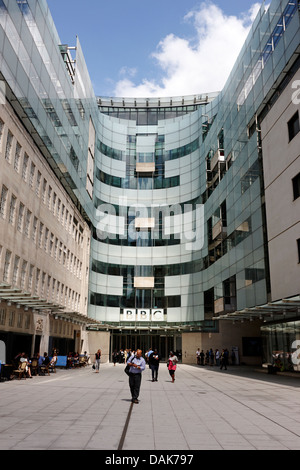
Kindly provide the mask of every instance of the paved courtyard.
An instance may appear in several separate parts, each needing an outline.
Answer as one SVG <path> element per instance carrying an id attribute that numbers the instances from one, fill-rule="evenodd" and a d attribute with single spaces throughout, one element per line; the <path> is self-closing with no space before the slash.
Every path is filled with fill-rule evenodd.
<path id="1" fill-rule="evenodd" d="M 236 450 L 300 450 L 300 377 L 274 376 L 245 367 L 231 367 L 226 372 L 215 368 L 179 365 L 177 370 L 175 384 L 171 382 L 165 363 L 160 365 L 158 382 L 152 383 L 150 369 L 146 369 L 143 374 L 139 404 L 132 405 L 128 384 L 123 365 L 102 364 L 98 375 L 89 366 L 81 369 L 61 370 L 46 376 L 0 383 L 0 450 L 83 450 L 132 451 L 137 449 L 159 451 Z"/>

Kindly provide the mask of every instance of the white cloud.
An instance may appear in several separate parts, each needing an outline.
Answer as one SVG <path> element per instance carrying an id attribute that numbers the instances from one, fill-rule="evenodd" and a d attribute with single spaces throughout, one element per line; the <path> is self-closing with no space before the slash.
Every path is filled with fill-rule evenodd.
<path id="1" fill-rule="evenodd" d="M 260 3 L 253 4 L 249 11 L 240 17 L 228 16 L 218 7 L 212 3 L 200 3 L 199 9 L 191 11 L 186 15 L 185 20 L 191 22 L 195 36 L 189 40 L 170 34 L 161 40 L 152 56 L 156 61 L 163 78 L 159 81 L 144 79 L 139 83 L 135 84 L 129 74 L 116 83 L 115 96 L 124 97 L 139 97 L 178 96 L 219 91 L 223 88 L 247 36 L 252 23 L 260 7 Z"/>

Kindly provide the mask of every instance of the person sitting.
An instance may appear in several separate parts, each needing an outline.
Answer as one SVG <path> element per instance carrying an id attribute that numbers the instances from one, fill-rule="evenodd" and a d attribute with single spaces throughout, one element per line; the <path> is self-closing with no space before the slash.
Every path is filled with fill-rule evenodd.
<path id="1" fill-rule="evenodd" d="M 41 368 L 43 365 L 44 361 L 44 357 L 39 355 L 38 360 L 38 375 L 42 375 Z"/>
<path id="2" fill-rule="evenodd" d="M 45 351 L 44 356 L 44 366 L 48 366 L 49 362 L 50 364 L 50 359 L 47 353 Z"/>
<path id="3" fill-rule="evenodd" d="M 29 364 L 29 362 L 28 358 L 25 353 L 22 353 L 20 358 L 20 362 L 21 364 L 25 362 L 26 364 L 25 369 L 26 373 L 29 378 L 32 378 L 31 371 Z"/>
<path id="4" fill-rule="evenodd" d="M 57 360 L 57 355 L 55 351 L 53 355 L 53 356 L 50 362 L 50 366 L 49 367 L 53 370 L 55 370 L 55 368 Z"/>
<path id="5" fill-rule="evenodd" d="M 44 375 L 43 369 L 44 369 L 49 366 L 50 362 L 50 359 L 46 351 L 44 354 L 43 361 L 43 362 L 41 366 L 40 373 L 39 375 Z"/>

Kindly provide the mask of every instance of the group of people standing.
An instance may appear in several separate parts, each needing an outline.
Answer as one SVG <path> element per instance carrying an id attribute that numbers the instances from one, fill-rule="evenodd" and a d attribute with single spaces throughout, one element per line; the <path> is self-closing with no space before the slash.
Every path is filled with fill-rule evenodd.
<path id="1" fill-rule="evenodd" d="M 229 353 L 228 349 L 222 349 L 222 351 L 218 350 L 217 348 L 214 352 L 212 348 L 204 353 L 203 349 L 198 348 L 196 352 L 196 354 L 197 364 L 203 366 L 207 365 L 220 367 L 221 371 L 223 368 L 226 370 L 229 363 Z M 232 357 L 232 362 L 234 365 L 234 361 Z"/>
<path id="2" fill-rule="evenodd" d="M 134 351 L 133 351 L 130 349 L 121 349 L 118 351 L 117 352 L 116 348 L 112 354 L 112 359 L 114 366 L 118 363 L 123 364 L 127 362 L 127 360 L 129 357 Z"/>

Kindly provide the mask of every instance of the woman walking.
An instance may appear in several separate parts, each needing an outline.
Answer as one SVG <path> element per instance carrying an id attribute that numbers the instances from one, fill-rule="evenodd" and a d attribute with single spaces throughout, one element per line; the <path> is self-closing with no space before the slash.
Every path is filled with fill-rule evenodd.
<path id="1" fill-rule="evenodd" d="M 168 367 L 169 373 L 172 379 L 172 383 L 174 383 L 175 379 L 175 373 L 177 366 L 178 359 L 176 355 L 171 351 L 170 352 L 168 362 Z"/>
<path id="2" fill-rule="evenodd" d="M 99 373 L 100 363 L 101 355 L 101 351 L 99 348 L 98 350 L 95 354 L 95 365 L 96 373 Z"/>

